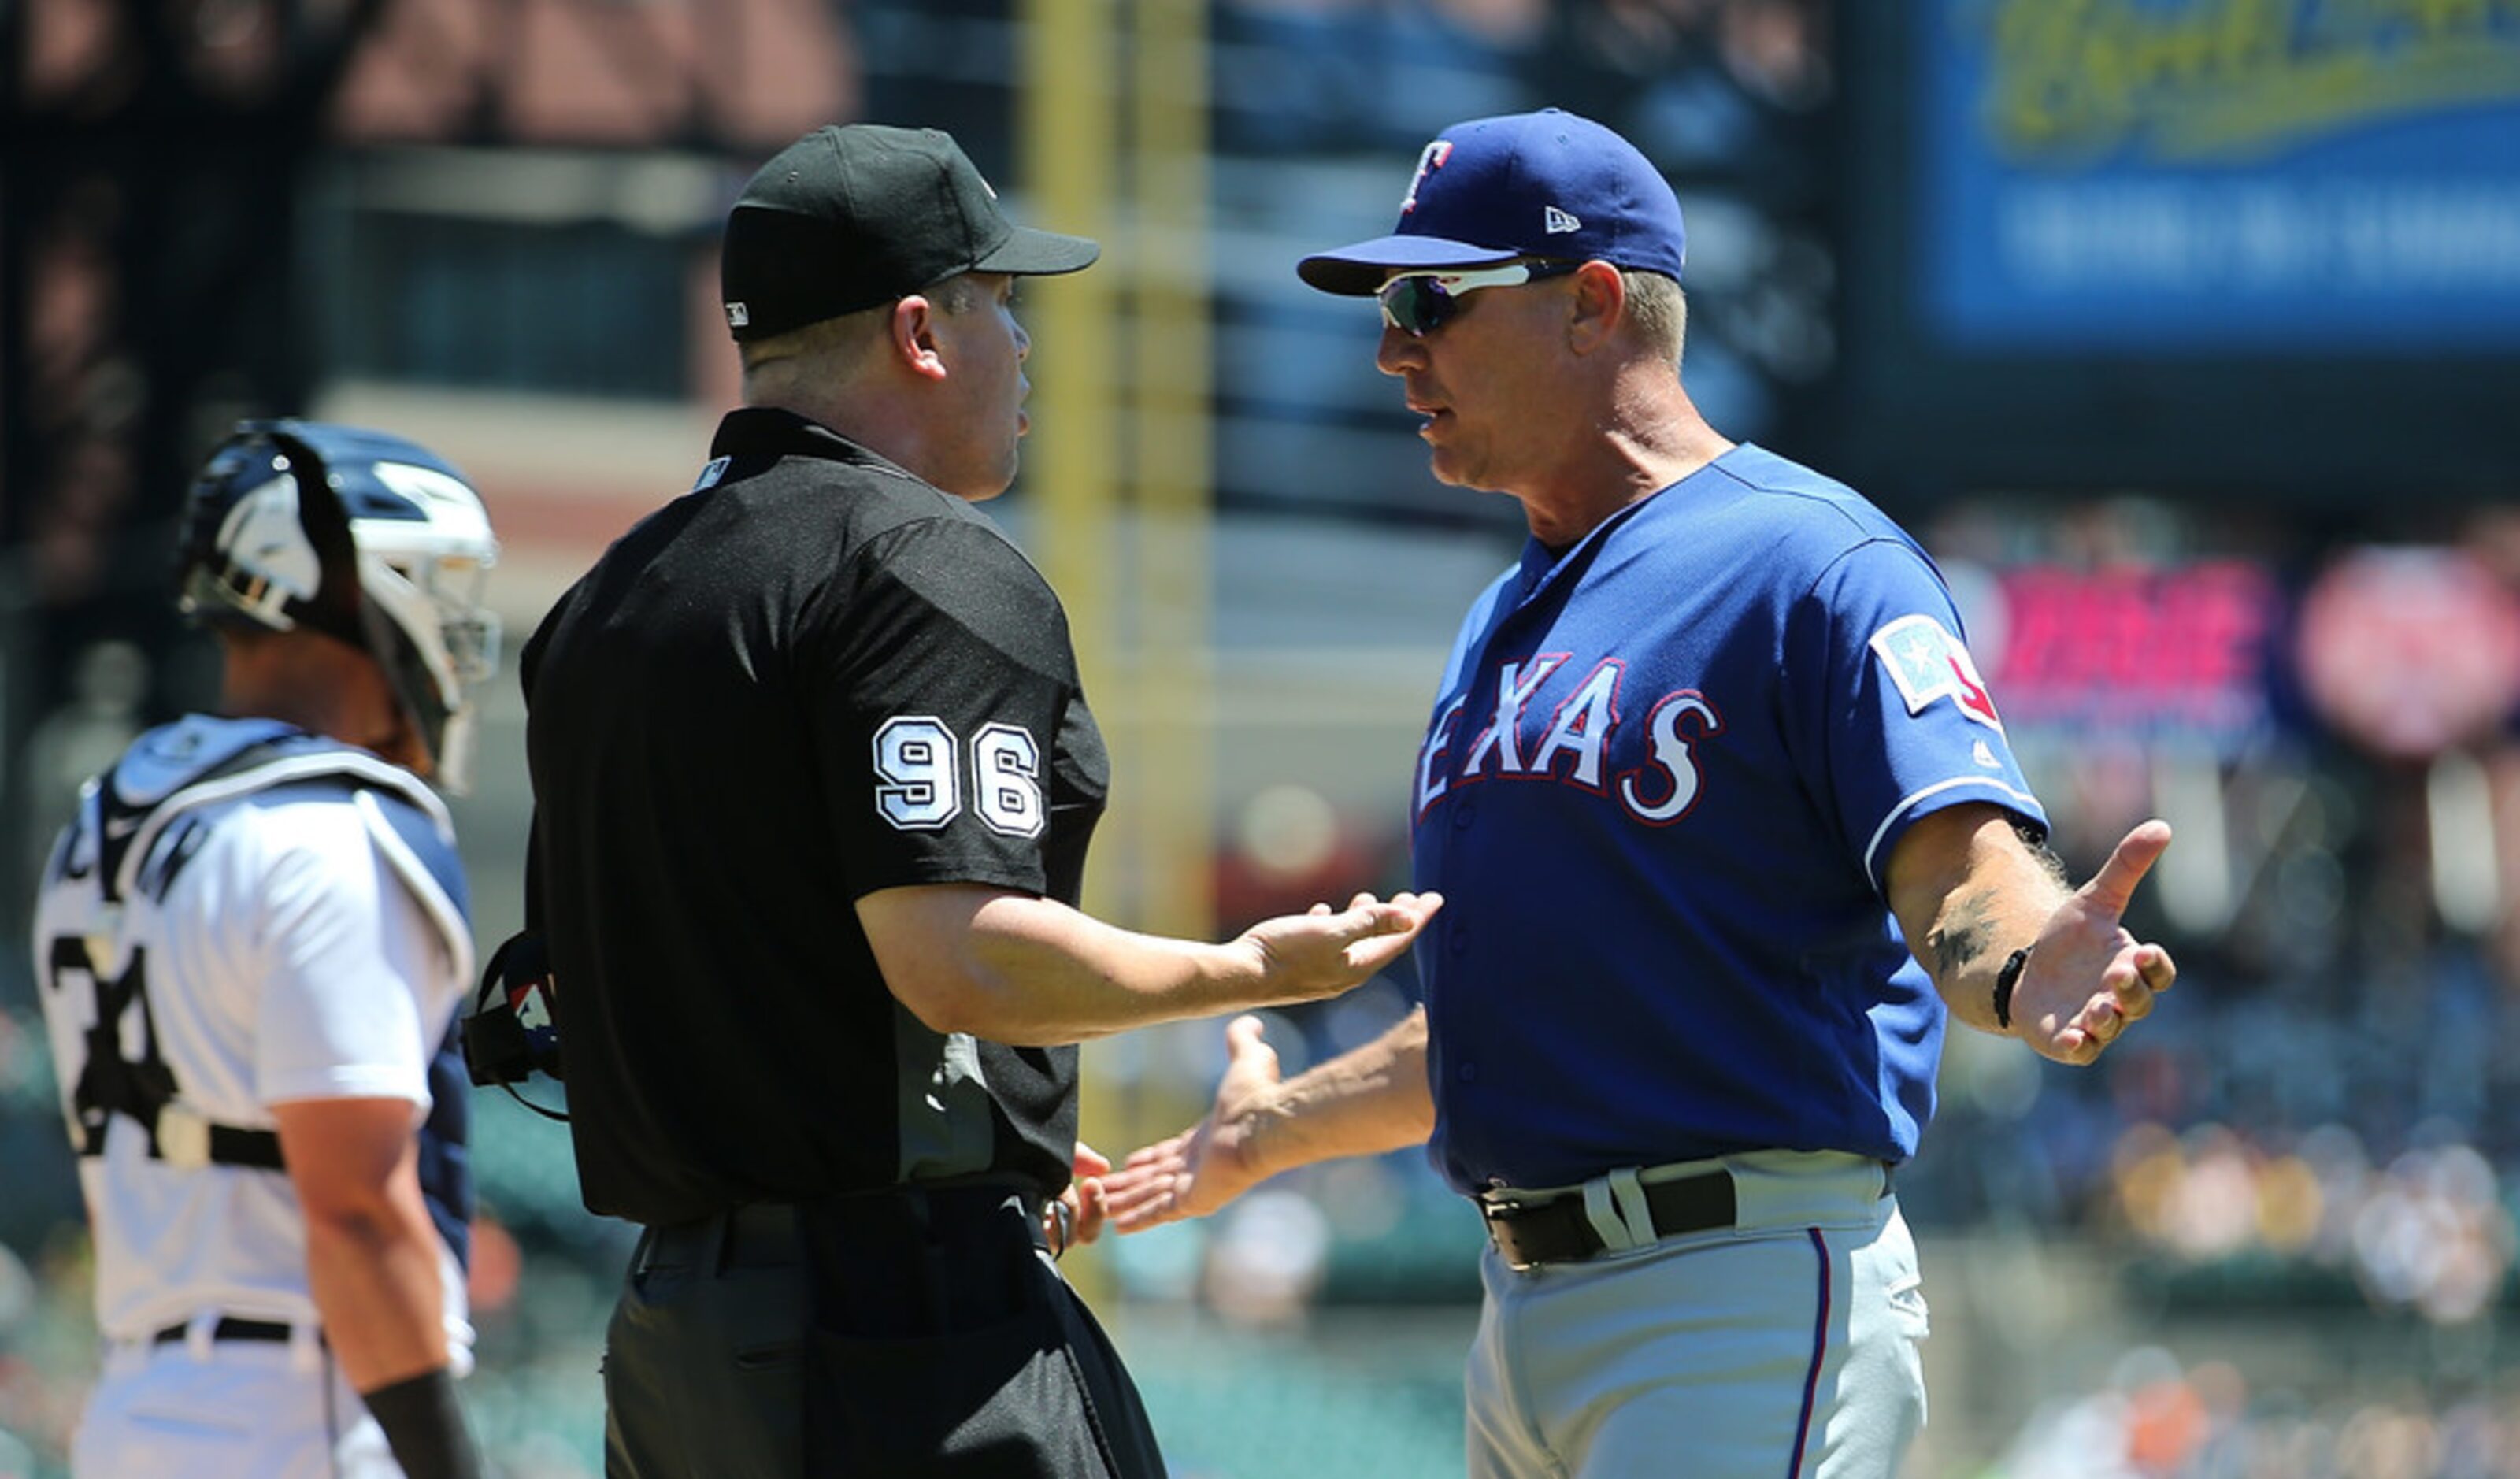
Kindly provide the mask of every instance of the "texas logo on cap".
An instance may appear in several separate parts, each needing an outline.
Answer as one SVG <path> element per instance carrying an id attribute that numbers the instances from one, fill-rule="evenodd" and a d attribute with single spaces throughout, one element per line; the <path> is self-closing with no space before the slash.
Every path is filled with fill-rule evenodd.
<path id="1" fill-rule="evenodd" d="M 1418 192 L 1430 173 L 1441 167 L 1451 154 L 1454 146 L 1450 140 L 1438 139 L 1426 145 L 1422 151 L 1400 209 L 1404 217 L 1417 208 Z"/>

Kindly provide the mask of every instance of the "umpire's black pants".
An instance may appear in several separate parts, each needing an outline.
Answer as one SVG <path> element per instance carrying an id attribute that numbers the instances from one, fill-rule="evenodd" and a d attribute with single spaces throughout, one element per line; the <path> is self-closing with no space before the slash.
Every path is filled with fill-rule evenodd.
<path id="1" fill-rule="evenodd" d="M 649 1229 L 640 1240 L 607 1336 L 607 1479 L 1161 1479 L 1165 1471 L 1137 1389 L 1102 1331 L 1040 1250 L 1037 1203 L 1001 1186 L 832 1197 L 813 1206 L 760 1205 L 684 1225 Z"/>

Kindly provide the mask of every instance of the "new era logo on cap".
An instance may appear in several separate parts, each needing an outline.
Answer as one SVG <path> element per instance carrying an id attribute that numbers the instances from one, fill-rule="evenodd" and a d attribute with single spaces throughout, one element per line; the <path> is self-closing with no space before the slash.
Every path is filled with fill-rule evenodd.
<path id="1" fill-rule="evenodd" d="M 749 325 L 750 317 L 747 305 L 740 301 L 733 301 L 723 304 L 730 329 L 742 329 Z"/>
<path id="2" fill-rule="evenodd" d="M 1610 129 L 1575 114 L 1552 109 L 1464 121 L 1448 128 L 1420 154 L 1393 234 L 1303 258 L 1297 270 L 1304 281 L 1323 291 L 1371 295 L 1393 271 L 1470 270 L 1525 257 L 1605 261 L 1624 270 L 1655 272 L 1679 281 L 1686 256 L 1681 207 L 1666 179 L 1636 148 Z"/>

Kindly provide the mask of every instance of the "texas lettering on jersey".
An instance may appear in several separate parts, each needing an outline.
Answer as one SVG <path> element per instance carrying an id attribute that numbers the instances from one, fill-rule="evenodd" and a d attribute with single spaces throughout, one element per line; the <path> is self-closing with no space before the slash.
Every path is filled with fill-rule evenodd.
<path id="1" fill-rule="evenodd" d="M 1420 819 L 1450 789 L 1495 777 L 1551 780 L 1613 799 L 1636 820 L 1654 827 L 1676 823 L 1692 809 L 1699 795 L 1701 775 L 1692 746 L 1724 732 L 1719 709 L 1697 691 L 1684 690 L 1660 695 L 1644 713 L 1642 763 L 1612 773 L 1609 757 L 1622 721 L 1619 691 L 1626 664 L 1614 657 L 1600 659 L 1542 720 L 1533 701 L 1544 686 L 1568 663 L 1571 653 L 1553 652 L 1500 666 L 1495 692 L 1474 709 L 1475 693 L 1454 699 L 1431 726 L 1418 757 L 1417 814 Z M 1467 711 L 1485 715 L 1472 737 L 1456 750 Z"/>

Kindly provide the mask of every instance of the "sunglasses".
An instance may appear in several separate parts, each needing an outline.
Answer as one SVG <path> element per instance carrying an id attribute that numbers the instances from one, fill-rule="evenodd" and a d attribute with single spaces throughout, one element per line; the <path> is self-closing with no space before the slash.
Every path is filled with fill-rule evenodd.
<path id="1" fill-rule="evenodd" d="M 1479 289 L 1514 285 L 1571 273 L 1581 266 L 1579 262 L 1544 259 L 1505 264 L 1499 267 L 1453 272 L 1409 273 L 1388 279 L 1375 293 L 1384 322 L 1415 336 L 1423 336 L 1460 314 L 1462 295 Z"/>

